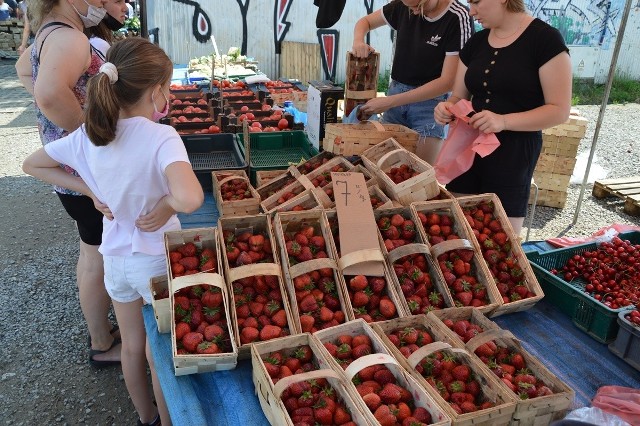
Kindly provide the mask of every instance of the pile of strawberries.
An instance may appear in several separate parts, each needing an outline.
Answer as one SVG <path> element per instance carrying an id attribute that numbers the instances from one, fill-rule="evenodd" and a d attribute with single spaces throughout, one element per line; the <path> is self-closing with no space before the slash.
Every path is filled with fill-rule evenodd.
<path id="1" fill-rule="evenodd" d="M 503 346 L 496 345 L 495 341 L 490 341 L 476 348 L 475 353 L 508 388 L 519 396 L 520 399 L 530 399 L 553 394 L 553 390 L 541 380 L 534 375 L 527 367 L 525 359 L 521 353 Z"/>
<path id="2" fill-rule="evenodd" d="M 241 200 L 249 198 L 254 198 L 249 188 L 249 184 L 247 180 L 239 177 L 238 179 L 233 179 L 224 183 L 220 186 L 220 190 L 223 201 L 232 201 Z M 228 177 L 223 174 L 216 174 L 218 181 Z"/>
<path id="3" fill-rule="evenodd" d="M 405 425 L 417 425 L 428 424 L 432 422 L 431 414 L 425 409 L 421 407 L 416 407 L 411 391 L 399 385 L 396 378 L 390 369 L 380 364 L 366 367 L 361 370 L 354 376 L 353 381 L 360 396 L 378 422 L 383 426 L 400 424 Z M 335 342 L 328 342 L 322 343 L 334 359 L 344 368 L 360 357 L 374 353 L 371 339 L 365 334 L 352 336 L 348 335 L 339 335 Z"/>
<path id="4" fill-rule="evenodd" d="M 345 404 L 337 394 L 335 389 L 330 385 L 327 379 L 321 378 L 320 379 L 301 381 L 290 385 L 282 394 L 281 398 L 293 424 L 297 426 L 328 425 L 336 425 L 355 426 L 350 413 Z"/>
<path id="5" fill-rule="evenodd" d="M 338 295 L 338 285 L 335 280 L 334 270 L 330 268 L 323 268 L 293 277 L 293 283 L 302 332 L 312 332 L 340 324 L 345 321 L 345 314 Z M 292 265 L 314 259 L 328 258 L 326 242 L 320 230 L 316 231 L 313 226 L 309 225 L 303 227 L 293 234 L 285 234 L 285 247 L 289 264 Z"/>
<path id="6" fill-rule="evenodd" d="M 437 257 L 438 264 L 456 305 L 457 306 L 466 306 L 479 307 L 484 306 L 490 303 L 486 285 L 478 280 L 476 272 L 473 269 L 471 263 L 473 260 L 474 254 L 473 250 L 467 249 L 456 249 L 444 253 Z"/>
<path id="7" fill-rule="evenodd" d="M 482 395 L 480 384 L 473 376 L 471 369 L 466 363 L 443 351 L 438 351 L 421 360 L 416 366 L 416 371 L 424 377 L 427 381 L 458 414 L 473 412 L 494 406 L 494 404 Z M 425 329 L 413 327 L 406 327 L 392 331 L 386 335 L 406 358 L 420 348 L 433 342 L 433 336 Z"/>
<path id="8" fill-rule="evenodd" d="M 371 205 L 373 209 L 376 209 L 382 206 L 382 205 L 386 202 L 378 197 L 378 196 L 370 194 L 370 199 Z"/>
<path id="9" fill-rule="evenodd" d="M 348 169 L 342 164 L 338 164 L 334 166 L 329 170 L 326 170 L 316 176 L 312 180 L 311 178 L 311 183 L 316 187 L 320 187 L 320 188 L 324 187 L 332 181 L 331 172 L 344 172 Z"/>
<path id="10" fill-rule="evenodd" d="M 265 341 L 284 336 L 289 334 L 288 322 L 283 302 L 283 298 L 278 277 L 270 275 L 256 275 L 237 280 L 232 283 L 233 299 L 241 345 L 259 341 Z M 233 268 L 254 263 L 273 263 L 272 247 L 268 238 L 262 233 L 243 232 L 236 236 L 233 230 L 224 230 L 223 235 L 229 267 Z"/>
<path id="11" fill-rule="evenodd" d="M 262 358 L 263 364 L 270 378 L 274 384 L 284 377 L 316 370 L 318 369 L 318 364 L 314 357 L 313 351 L 309 345 L 303 345 L 296 348 L 271 352 Z"/>
<path id="12" fill-rule="evenodd" d="M 174 295 L 175 336 L 178 355 L 191 354 L 214 354 L 231 352 L 232 348 L 223 300 L 223 294 L 219 288 L 205 284 L 186 287 L 177 291 Z"/>
<path id="13" fill-rule="evenodd" d="M 348 284 L 348 293 L 354 313 L 356 319 L 361 318 L 369 323 L 373 322 L 382 321 L 398 317 L 397 307 L 388 294 L 388 284 L 385 277 L 370 277 L 361 275 L 344 277 Z"/>
<path id="14" fill-rule="evenodd" d="M 431 245 L 435 245 L 446 240 L 459 239 L 460 237 L 457 233 L 453 232 L 454 225 L 454 221 L 451 215 L 445 213 L 431 212 L 428 213 L 418 212 L 418 216 L 427 236 L 428 240 Z"/>
<path id="15" fill-rule="evenodd" d="M 553 394 L 553 391 L 543 382 L 534 376 L 529 369 L 526 368 L 526 363 L 522 354 L 503 346 L 498 347 L 494 341 L 489 341 L 476 348 L 475 353 L 510 390 L 519 395 L 520 399 L 528 399 Z M 450 319 L 446 319 L 442 322 L 457 334 L 465 343 L 485 330 L 482 327 L 467 320 L 460 320 L 454 321 Z"/>
<path id="16" fill-rule="evenodd" d="M 403 164 L 398 167 L 393 167 L 387 172 L 385 172 L 391 179 L 396 185 L 407 180 L 411 178 L 419 175 L 420 173 L 409 166 L 405 164 Z"/>
<path id="17" fill-rule="evenodd" d="M 306 189 L 301 185 L 297 185 L 297 186 L 290 190 L 280 195 L 275 204 L 275 206 L 280 205 L 293 198 L 294 198 L 302 193 Z"/>
<path id="18" fill-rule="evenodd" d="M 409 213 L 405 213 L 406 218 L 402 215 L 397 213 L 390 216 L 388 215 L 378 217 L 377 224 L 378 228 L 383 238 L 384 244 L 388 252 L 392 251 L 396 248 L 404 245 L 416 242 L 417 233 L 416 232 L 415 223 L 409 217 Z"/>
<path id="19" fill-rule="evenodd" d="M 435 309 L 442 309 L 444 306 L 444 299 L 441 293 L 435 288 L 433 283 L 429 274 L 429 269 L 425 255 L 421 253 L 416 253 L 398 259 L 393 265 L 394 272 L 397 276 L 401 291 L 406 301 L 410 311 L 414 315 L 426 313 Z"/>
<path id="20" fill-rule="evenodd" d="M 475 205 L 463 207 L 463 212 L 475 235 L 481 247 L 483 256 L 497 285 L 498 290 L 503 298 L 504 304 L 536 296 L 527 287 L 523 271 L 518 262 L 512 250 L 512 244 L 499 219 L 494 213 L 494 204 L 490 201 L 484 201 Z"/>
<path id="21" fill-rule="evenodd" d="M 192 242 L 188 242 L 178 247 L 168 253 L 171 269 L 172 278 L 176 278 L 181 276 L 194 274 L 200 272 L 217 273 L 217 259 L 215 250 L 209 248 L 205 248 L 201 250 Z"/>
<path id="22" fill-rule="evenodd" d="M 307 174 L 323 165 L 331 159 L 327 156 L 323 156 L 323 157 L 304 162 L 304 163 L 298 166 L 298 170 L 303 174 Z"/>

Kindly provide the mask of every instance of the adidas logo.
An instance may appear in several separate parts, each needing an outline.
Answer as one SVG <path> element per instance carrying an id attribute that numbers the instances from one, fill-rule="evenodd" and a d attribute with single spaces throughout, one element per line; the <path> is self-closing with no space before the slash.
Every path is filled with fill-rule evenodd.
<path id="1" fill-rule="evenodd" d="M 426 43 L 436 47 L 438 46 L 438 42 L 442 39 L 441 38 L 439 35 L 435 35 L 431 37 L 431 39 L 426 41 Z"/>

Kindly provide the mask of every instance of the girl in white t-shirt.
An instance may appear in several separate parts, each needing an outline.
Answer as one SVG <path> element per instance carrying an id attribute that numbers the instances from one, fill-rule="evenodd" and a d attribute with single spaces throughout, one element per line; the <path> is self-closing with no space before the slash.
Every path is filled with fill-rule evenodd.
<path id="1" fill-rule="evenodd" d="M 166 271 L 163 238 L 164 231 L 181 229 L 175 212 L 191 213 L 201 205 L 204 198 L 202 189 L 191 167 L 183 142 L 172 127 L 156 123 L 167 114 L 169 106 L 168 95 L 173 66 L 171 61 L 162 49 L 142 38 L 128 38 L 113 45 L 107 54 L 107 61 L 89 81 L 84 125 L 65 137 L 50 143 L 27 158 L 22 166 L 24 171 L 44 181 L 80 192 L 92 198 L 96 207 L 105 215 L 101 251 L 104 260 L 105 286 L 112 299 L 122 338 L 122 368 L 127 388 L 143 425 L 171 424 L 148 347 L 141 311 L 142 304 L 152 301 L 148 283 L 150 278 Z M 157 410 L 148 391 L 146 374 L 145 349 L 151 370 Z M 73 167 L 82 178 L 72 176 L 58 166 L 62 163 Z"/>

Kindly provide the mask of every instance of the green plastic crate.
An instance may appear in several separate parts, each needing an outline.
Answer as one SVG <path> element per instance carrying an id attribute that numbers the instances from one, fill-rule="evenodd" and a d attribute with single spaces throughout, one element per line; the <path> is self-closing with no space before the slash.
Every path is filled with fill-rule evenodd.
<path id="1" fill-rule="evenodd" d="M 303 160 L 307 160 L 319 153 L 310 143 L 304 131 L 284 131 L 276 132 L 250 133 L 250 162 L 249 166 L 251 183 L 255 184 L 256 180 L 256 172 L 266 170 L 276 170 L 286 168 L 291 164 L 296 164 Z M 244 151 L 243 134 L 238 134 L 238 140 L 243 153 Z"/>
<path id="2" fill-rule="evenodd" d="M 562 312 L 570 316 L 576 326 L 587 333 L 596 340 L 602 343 L 609 343 L 615 339 L 619 328 L 617 320 L 619 312 L 628 310 L 628 307 L 617 309 L 611 309 L 599 302 L 584 291 L 585 281 L 580 277 L 568 282 L 550 273 L 550 269 L 560 269 L 571 257 L 597 248 L 596 243 L 587 243 L 571 247 L 553 250 L 542 253 L 531 252 L 527 254 L 535 274 L 545 293 L 545 298 L 557 307 Z M 628 240 L 635 244 L 640 243 L 640 231 L 620 233 L 620 238 Z"/>

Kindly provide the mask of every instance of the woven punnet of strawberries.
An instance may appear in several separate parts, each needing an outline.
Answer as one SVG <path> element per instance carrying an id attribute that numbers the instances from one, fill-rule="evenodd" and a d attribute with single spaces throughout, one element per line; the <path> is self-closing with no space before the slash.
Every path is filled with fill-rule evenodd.
<path id="1" fill-rule="evenodd" d="M 171 269 L 172 278 L 176 278 L 181 276 L 193 274 L 201 272 L 213 273 L 217 273 L 217 259 L 215 251 L 211 248 L 206 248 L 200 249 L 192 242 L 188 242 L 168 252 Z"/>
<path id="2" fill-rule="evenodd" d="M 467 347 L 475 353 L 504 384 L 522 400 L 526 400 L 555 394 L 552 383 L 547 383 L 540 377 L 536 375 L 535 368 L 529 368 L 524 351 L 516 344 L 506 344 L 514 338 L 507 330 L 483 330 L 482 333 L 467 342 Z M 490 333 L 504 338 L 492 340 L 485 339 L 483 333 Z M 488 340 L 482 344 L 482 340 Z"/>
<path id="3" fill-rule="evenodd" d="M 238 279 L 231 283 L 236 320 L 239 334 L 240 344 L 244 345 L 258 341 L 265 341 L 285 336 L 290 334 L 288 320 L 279 277 L 275 275 L 254 275 Z M 265 232 L 247 231 L 237 234 L 231 230 L 223 230 L 223 237 L 229 269 L 247 265 L 264 263 L 273 265 L 274 261 L 271 243 Z"/>
<path id="4" fill-rule="evenodd" d="M 175 336 L 178 355 L 195 354 L 205 355 L 232 352 L 231 338 L 227 322 L 222 291 L 218 287 L 206 284 L 201 284 L 183 288 L 177 291 L 174 295 Z"/>
<path id="5" fill-rule="evenodd" d="M 247 179 L 239 176 L 238 178 L 229 180 L 221 184 L 220 189 L 221 196 L 224 201 L 235 201 L 253 198 L 249 183 Z M 221 174 L 216 174 L 218 181 L 220 181 L 229 177 L 229 175 Z"/>
<path id="6" fill-rule="evenodd" d="M 270 378 L 274 385 L 282 378 L 297 374 L 318 370 L 319 368 L 319 363 L 312 349 L 309 345 L 299 345 L 299 346 L 271 352 L 265 355 L 260 355 L 266 371 Z"/>
<path id="7" fill-rule="evenodd" d="M 463 206 L 464 215 L 480 245 L 483 256 L 496 283 L 498 290 L 503 298 L 505 304 L 536 296 L 527 286 L 524 273 L 513 250 L 513 245 L 519 242 L 513 242 L 504 228 L 499 217 L 495 212 L 495 204 L 491 201 L 482 201 L 475 204 Z"/>
<path id="8" fill-rule="evenodd" d="M 339 293 L 339 289 L 333 268 L 323 268 L 300 274 L 292 279 L 292 283 L 300 321 L 302 332 L 312 332 L 344 323 L 346 316 Z M 289 264 L 293 266 L 311 260 L 329 258 L 327 253 L 328 247 L 320 229 L 307 225 L 294 232 L 285 233 L 285 250 Z"/>
<path id="9" fill-rule="evenodd" d="M 332 182 L 331 172 L 343 172 L 347 171 L 347 167 L 343 164 L 337 164 L 332 167 L 319 173 L 310 180 L 314 187 L 318 187 L 322 188 Z"/>
<path id="10" fill-rule="evenodd" d="M 420 425 L 432 423 L 432 414 L 423 407 L 417 406 L 412 395 L 412 390 L 404 387 L 390 368 L 383 364 L 375 364 L 362 369 L 351 379 L 358 393 L 367 407 L 381 425 L 412 424 Z M 346 334 L 338 336 L 333 342 L 324 342 L 323 344 L 329 353 L 344 370 L 354 361 L 375 352 L 370 337 L 365 334 L 350 335 Z"/>

